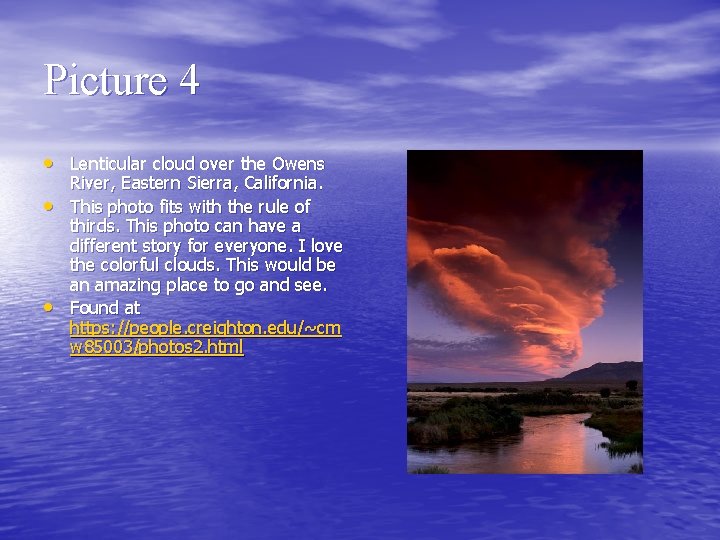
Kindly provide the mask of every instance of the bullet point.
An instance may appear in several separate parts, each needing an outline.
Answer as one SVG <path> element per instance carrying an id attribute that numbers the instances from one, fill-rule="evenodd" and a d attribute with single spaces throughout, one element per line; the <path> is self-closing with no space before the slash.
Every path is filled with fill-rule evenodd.
<path id="1" fill-rule="evenodd" d="M 43 306 L 44 311 L 48 312 L 52 311 L 53 307 L 54 306 L 50 303 L 45 303 Z"/>
<path id="2" fill-rule="evenodd" d="M 53 205 L 51 202 L 47 201 L 43 204 L 43 208 L 47 211 L 51 211 L 53 209 Z"/>
<path id="3" fill-rule="evenodd" d="M 53 166 L 53 162 L 51 159 L 47 158 L 46 158 L 43 163 L 46 168 L 50 168 Z"/>

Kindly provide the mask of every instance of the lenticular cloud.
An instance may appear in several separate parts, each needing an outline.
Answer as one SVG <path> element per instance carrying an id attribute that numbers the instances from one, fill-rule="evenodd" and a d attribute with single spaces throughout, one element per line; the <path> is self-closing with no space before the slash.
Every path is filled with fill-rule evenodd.
<path id="1" fill-rule="evenodd" d="M 616 275 L 603 244 L 610 236 L 629 194 L 617 172 L 590 168 L 580 160 L 577 164 L 544 152 L 443 152 L 410 158 L 408 192 L 408 277 L 410 286 L 415 287 L 437 311 L 456 324 L 486 336 L 503 337 L 503 361 L 510 366 L 543 370 L 570 366 L 582 354 L 581 330 L 603 314 L 604 293 L 616 284 Z M 508 356 L 507 341 L 513 343 Z"/>

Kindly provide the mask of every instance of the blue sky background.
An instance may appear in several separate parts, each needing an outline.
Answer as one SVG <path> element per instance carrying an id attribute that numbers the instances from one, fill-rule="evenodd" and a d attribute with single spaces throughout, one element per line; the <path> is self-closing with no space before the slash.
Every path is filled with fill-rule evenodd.
<path id="1" fill-rule="evenodd" d="M 708 1 L 579 3 L 563 1 L 497 3 L 371 0 L 200 2 L 182 0 L 116 2 L 4 2 L 0 17 L 0 53 L 4 67 L 0 104 L 0 132 L 5 149 L 18 147 L 49 155 L 61 149 L 118 148 L 229 149 L 342 149 L 403 151 L 407 148 L 570 148 L 717 149 L 720 145 L 717 122 L 720 105 L 720 8 Z M 105 66 L 113 73 L 165 73 L 171 81 L 165 96 L 46 96 L 46 63 L 78 64 L 78 73 L 100 72 Z M 640 357 L 640 305 L 622 305 L 620 287 L 608 292 L 607 315 L 584 331 L 585 363 Z M 191 96 L 177 84 L 191 62 L 198 65 L 199 94 Z M 619 337 L 611 359 L 603 335 L 616 330 Z M 630 276 L 623 286 L 641 290 L 641 276 Z"/>
<path id="2" fill-rule="evenodd" d="M 107 146 L 171 140 L 188 146 L 248 143 L 261 147 L 326 145 L 339 148 L 474 147 L 572 147 L 717 148 L 720 141 L 717 131 L 720 11 L 713 2 L 506 2 L 502 3 L 364 0 L 213 2 L 147 0 L 122 3 L 96 2 L 4 2 L 0 23 L 0 52 L 4 66 L 0 118 L 3 140 L 29 147 L 46 140 L 59 147 L 79 141 Z M 45 63 L 76 63 L 80 73 L 97 72 L 107 66 L 112 73 L 163 72 L 171 78 L 171 89 L 164 97 L 45 96 Z M 199 95 L 193 96 L 175 86 L 190 63 L 198 64 Z"/>
<path id="3" fill-rule="evenodd" d="M 0 526 L 12 538 L 180 538 L 184 535 L 333 538 L 480 537 L 587 537 L 717 538 L 718 525 L 717 357 L 720 314 L 717 245 L 718 154 L 647 152 L 645 244 L 646 298 L 645 443 L 647 472 L 642 478 L 603 476 L 417 478 L 405 474 L 405 286 L 405 159 L 405 148 L 568 148 L 719 149 L 720 8 L 710 1 L 596 2 L 404 2 L 364 0 L 208 2 L 186 1 L 0 1 L 0 156 L 0 220 L 3 232 L 1 313 L 10 339 L 3 339 L 0 406 L 4 428 L 0 452 Z M 119 149 L 150 154 L 291 152 L 294 147 L 333 162 L 321 200 L 324 218 L 313 225 L 347 243 L 341 258 L 340 285 L 322 297 L 229 302 L 178 296 L 176 304 L 157 298 L 157 314 L 210 320 L 246 314 L 271 322 L 279 313 L 331 315 L 348 328 L 347 339 L 338 343 L 262 344 L 243 362 L 67 360 L 66 276 L 68 204 L 66 156 L 95 157 Z M 84 72 L 165 72 L 175 84 L 191 63 L 197 63 L 201 88 L 195 97 L 176 87 L 163 97 L 45 96 L 45 62 L 74 63 Z M 639 304 L 623 305 L 623 286 L 640 288 L 641 276 L 617 266 L 625 282 L 608 292 L 606 314 L 584 333 L 584 362 L 625 359 L 640 347 Z M 57 308 L 49 315 L 39 308 L 51 293 Z M 609 356 L 606 335 L 616 329 L 616 350 Z M 40 209 L 47 198 L 57 204 L 50 214 Z M 52 170 L 41 167 L 45 156 L 57 159 Z M 355 158 L 352 149 L 375 151 Z"/>

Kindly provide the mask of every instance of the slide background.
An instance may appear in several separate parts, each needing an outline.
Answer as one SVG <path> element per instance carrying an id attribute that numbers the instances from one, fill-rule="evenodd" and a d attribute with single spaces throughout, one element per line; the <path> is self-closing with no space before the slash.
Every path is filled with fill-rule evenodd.
<path id="1" fill-rule="evenodd" d="M 720 199 L 716 125 L 717 64 L 712 61 L 720 22 L 708 3 L 652 3 L 653 10 L 616 4 L 587 13 L 563 4 L 508 6 L 494 14 L 449 12 L 436 25 L 437 8 L 400 9 L 394 2 L 386 5 L 394 20 L 366 11 L 358 15 L 377 40 L 353 39 L 354 16 L 342 11 L 331 24 L 316 12 L 301 24 L 265 14 L 260 4 L 225 4 L 208 15 L 186 3 L 133 3 L 129 9 L 79 3 L 72 13 L 51 3 L 31 3 L 9 7 L 2 21 L 3 55 L 12 78 L 2 96 L 3 147 L 0 163 L 0 322 L 0 534 L 12 538 L 370 538 L 556 538 L 560 537 L 715 538 L 720 527 L 717 412 L 718 298 L 716 213 Z M 471 148 L 645 148 L 645 474 L 614 476 L 476 476 L 408 475 L 405 471 L 405 148 Z M 213 296 L 144 300 L 148 320 L 303 317 L 342 321 L 345 338 L 339 342 L 253 342 L 245 359 L 68 359 L 67 350 L 68 217 L 67 156 L 128 155 L 117 148 L 156 154 L 298 155 L 327 159 L 326 188 L 314 197 L 322 210 L 312 224 L 319 234 L 336 237 L 347 245 L 327 295 L 321 298 L 229 299 Z M 77 62 L 90 68 L 182 71 L 197 61 L 203 93 L 195 98 L 175 91 L 159 99 L 45 97 L 43 62 Z M 505 78 L 478 93 L 414 83 L 412 79 L 471 69 L 468 51 L 480 51 L 477 64 L 541 86 L 512 96 Z M 521 36 L 553 32 L 608 45 L 616 60 L 589 59 L 600 71 L 590 70 L 565 48 L 526 48 L 488 37 L 497 29 Z M 550 56 L 569 69 L 524 80 L 517 72 Z M 381 79 L 386 85 L 359 84 L 369 72 L 387 75 L 404 64 L 410 84 L 394 86 L 398 79 Z M 676 67 L 672 77 L 637 76 L 640 61 Z M 647 42 L 629 44 L 620 28 L 646 23 Z M 424 40 L 434 29 L 456 34 L 455 38 Z M 298 30 L 289 43 L 276 36 L 285 26 Z M 57 308 L 49 315 L 40 306 L 50 298 Z M 640 58 L 625 72 L 620 58 Z M 55 201 L 53 213 L 40 210 L 44 200 Z M 41 167 L 46 155 L 56 160 L 52 170 Z"/>

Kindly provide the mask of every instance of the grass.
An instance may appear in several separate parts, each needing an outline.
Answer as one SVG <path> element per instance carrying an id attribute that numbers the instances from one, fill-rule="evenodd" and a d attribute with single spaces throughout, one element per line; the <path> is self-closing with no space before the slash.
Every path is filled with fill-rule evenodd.
<path id="1" fill-rule="evenodd" d="M 602 443 L 602 447 L 608 450 L 610 457 L 620 457 L 629 455 L 638 452 L 642 452 L 643 437 L 641 432 L 635 432 L 620 440 L 611 441 L 607 443 Z"/>
<path id="2" fill-rule="evenodd" d="M 514 406 L 512 407 L 525 416 L 536 417 L 566 414 L 577 414 L 590 412 L 592 408 L 590 405 L 581 403 L 558 406 L 548 405 L 536 405 Z"/>
<path id="3" fill-rule="evenodd" d="M 601 402 L 599 397 L 574 394 L 570 391 L 564 390 L 557 391 L 546 389 L 547 390 L 499 396 L 495 398 L 498 403 L 510 406 L 517 411 L 526 416 L 542 416 L 560 414 L 570 414 L 590 412 L 599 408 Z"/>
<path id="4" fill-rule="evenodd" d="M 451 472 L 447 468 L 435 465 L 431 465 L 433 466 L 428 466 L 419 468 L 414 471 L 413 470 L 413 474 L 448 474 Z"/>
<path id="5" fill-rule="evenodd" d="M 507 406 L 502 406 L 491 400 L 487 400 L 463 397 L 464 398 L 451 398 L 427 416 L 417 419 L 407 425 L 408 440 L 409 444 L 455 444 L 466 441 L 481 440 L 497 435 L 519 432 L 522 421 L 522 415 Z"/>
<path id="6" fill-rule="evenodd" d="M 586 426 L 600 430 L 604 436 L 611 440 L 605 444 L 605 446 L 612 457 L 626 455 L 636 452 L 643 453 L 643 438 L 642 434 L 643 424 L 642 409 L 605 409 L 595 412 L 584 422 Z"/>
<path id="7" fill-rule="evenodd" d="M 642 406 L 642 399 L 639 397 L 616 394 L 608 398 L 602 398 L 597 394 L 575 393 L 570 389 L 557 389 L 545 388 L 545 389 L 494 396 L 472 397 L 486 402 L 510 407 L 525 416 L 541 416 L 562 414 L 592 413 L 608 409 L 634 409 Z M 411 417 L 427 417 L 453 396 L 438 392 L 438 397 L 418 396 L 409 395 L 407 414 Z"/>
<path id="8" fill-rule="evenodd" d="M 598 429 L 610 441 L 602 444 L 611 457 L 620 457 L 643 452 L 643 430 L 642 393 L 615 388 L 609 397 L 601 398 L 597 388 L 582 388 L 579 394 L 577 388 L 565 387 L 556 388 L 524 387 L 520 392 L 493 396 L 454 396 L 444 387 L 437 387 L 436 393 L 419 395 L 408 394 L 408 416 L 416 418 L 407 426 L 409 444 L 429 445 L 456 444 L 466 441 L 480 440 L 520 431 L 523 416 L 542 416 L 560 414 L 592 413 L 584 423 L 588 427 Z M 629 473 L 642 473 L 642 462 L 633 466 Z M 478 384 L 473 390 L 478 391 L 494 388 L 509 390 L 501 386 L 480 388 Z M 455 392 L 468 390 L 466 387 L 452 387 Z"/>
<path id="9" fill-rule="evenodd" d="M 564 390 L 568 389 L 576 393 L 598 393 L 601 388 L 606 387 L 611 388 L 613 394 L 620 394 L 629 390 L 626 386 L 624 381 L 601 381 L 591 382 L 577 381 L 545 380 L 547 381 L 507 382 L 494 381 L 490 382 L 478 382 L 472 383 L 468 382 L 458 383 L 435 382 L 423 383 L 408 383 L 407 388 L 408 392 L 424 392 L 443 391 L 447 388 L 451 388 L 455 391 L 471 391 L 478 392 L 483 391 L 487 388 L 496 388 L 505 391 L 512 389 L 520 393 L 526 393 L 544 390 L 550 388 L 554 390 Z M 638 393 L 642 394 L 642 382 L 637 389 Z"/>
<path id="10" fill-rule="evenodd" d="M 477 386 L 473 387 L 451 386 L 436 386 L 425 391 L 450 393 L 457 392 L 472 392 L 495 393 L 517 393 L 519 390 L 515 387 L 481 387 Z M 412 391 L 409 386 L 408 391 Z"/>

